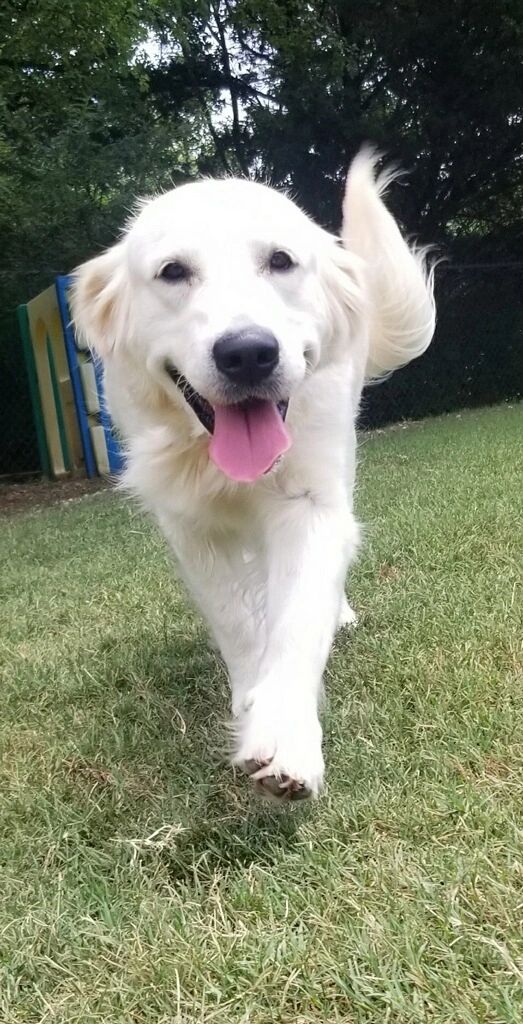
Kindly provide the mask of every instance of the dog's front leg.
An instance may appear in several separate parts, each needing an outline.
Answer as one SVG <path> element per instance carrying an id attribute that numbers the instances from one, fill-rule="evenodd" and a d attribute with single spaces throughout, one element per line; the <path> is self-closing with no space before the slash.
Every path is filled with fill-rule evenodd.
<path id="1" fill-rule="evenodd" d="M 238 747 L 235 760 L 246 768 L 266 794 L 296 799 L 317 792 L 321 786 L 324 771 L 318 708 L 323 673 L 340 615 L 345 577 L 349 561 L 357 546 L 357 527 L 345 500 L 320 504 L 307 497 L 286 501 L 275 518 L 273 509 L 267 532 L 268 576 L 266 616 L 267 639 L 258 674 L 250 689 L 245 692 L 239 724 Z"/>
<path id="2" fill-rule="evenodd" d="M 187 524 L 174 523 L 169 520 L 159 522 L 171 545 L 177 560 L 181 575 L 208 625 L 218 648 L 227 666 L 231 686 L 233 715 L 237 714 L 242 705 L 245 689 L 257 676 L 265 646 L 265 583 L 258 558 L 246 551 L 242 538 L 230 536 L 213 536 L 190 528 Z"/>

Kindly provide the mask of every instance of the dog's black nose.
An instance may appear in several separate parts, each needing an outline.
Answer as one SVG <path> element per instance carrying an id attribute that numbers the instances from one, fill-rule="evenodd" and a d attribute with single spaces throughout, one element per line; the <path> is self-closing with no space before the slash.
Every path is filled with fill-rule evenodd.
<path id="1" fill-rule="evenodd" d="M 240 330 L 224 334 L 214 343 L 213 352 L 216 366 L 231 382 L 246 385 L 255 385 L 269 377 L 279 362 L 279 343 L 271 332 L 255 326 L 251 326 Z"/>

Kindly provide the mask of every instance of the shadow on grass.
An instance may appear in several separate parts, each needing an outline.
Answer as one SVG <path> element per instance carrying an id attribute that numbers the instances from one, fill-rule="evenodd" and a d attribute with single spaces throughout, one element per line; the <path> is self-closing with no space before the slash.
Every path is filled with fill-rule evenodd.
<path id="1" fill-rule="evenodd" d="M 171 879 L 188 884 L 196 881 L 196 876 L 214 876 L 227 870 L 255 866 L 269 869 L 280 861 L 282 851 L 290 849 L 295 843 L 298 823 L 297 816 L 303 817 L 304 811 L 288 808 L 279 808 L 255 810 L 242 815 L 217 816 L 211 811 L 207 819 L 199 825 L 195 824 L 180 837 L 176 845 L 176 849 L 162 855 Z"/>
<path id="2" fill-rule="evenodd" d="M 168 829 L 169 821 L 180 826 L 172 842 L 162 846 L 161 837 L 154 855 L 160 856 L 172 878 L 190 884 L 198 877 L 224 869 L 254 864 L 271 866 L 281 855 L 281 850 L 294 844 L 297 827 L 308 813 L 307 807 L 281 807 L 268 804 L 255 794 L 247 778 L 228 764 L 227 748 L 231 741 L 229 730 L 229 694 L 226 672 L 218 656 L 210 649 L 203 627 L 188 634 L 159 638 L 144 634 L 116 647 L 104 642 L 101 654 L 104 667 L 102 720 L 96 740 L 109 762 L 117 763 L 118 769 L 129 782 L 124 800 L 136 825 L 148 827 L 162 816 L 160 826 Z M 100 666 L 88 668 L 95 680 Z"/>

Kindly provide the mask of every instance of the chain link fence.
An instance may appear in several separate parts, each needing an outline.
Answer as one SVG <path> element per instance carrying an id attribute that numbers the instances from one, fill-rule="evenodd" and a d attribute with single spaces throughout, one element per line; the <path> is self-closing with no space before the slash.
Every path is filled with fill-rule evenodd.
<path id="1" fill-rule="evenodd" d="M 523 264 L 513 263 L 446 265 L 438 267 L 436 285 L 438 321 L 435 339 L 425 355 L 383 382 L 366 389 L 362 405 L 360 424 L 363 428 L 374 428 L 405 419 L 417 419 L 454 410 L 521 398 L 523 387 Z M 15 478 L 40 471 L 37 446 L 26 372 L 15 314 L 0 319 L 0 478 Z"/>
<path id="2" fill-rule="evenodd" d="M 436 274 L 437 327 L 433 343 L 424 355 L 383 382 L 365 389 L 359 426 L 375 428 L 404 419 L 416 419 L 464 408 L 520 399 L 523 391 L 523 264 L 511 262 L 494 264 L 440 265 Z"/>
<path id="3" fill-rule="evenodd" d="M 11 315 L 0 317 L 0 478 L 18 477 L 41 472 L 27 374 L 17 319 L 14 310 Z"/>

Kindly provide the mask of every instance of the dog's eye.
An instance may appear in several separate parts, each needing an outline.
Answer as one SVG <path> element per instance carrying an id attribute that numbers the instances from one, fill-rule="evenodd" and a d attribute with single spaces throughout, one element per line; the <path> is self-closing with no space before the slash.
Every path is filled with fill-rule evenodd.
<path id="1" fill-rule="evenodd" d="M 191 271 L 188 266 L 179 261 L 174 261 L 164 265 L 160 271 L 158 276 L 162 279 L 168 282 L 180 282 L 189 279 L 191 275 Z"/>
<path id="2" fill-rule="evenodd" d="M 290 255 L 285 250 L 275 250 L 271 255 L 269 261 L 269 267 L 271 271 L 280 272 L 284 272 L 290 270 L 295 265 Z"/>

